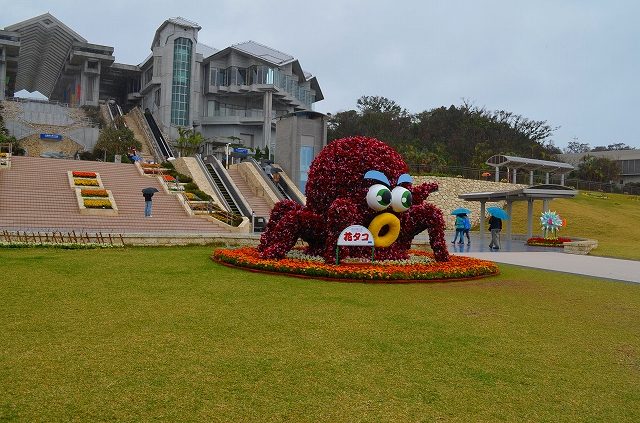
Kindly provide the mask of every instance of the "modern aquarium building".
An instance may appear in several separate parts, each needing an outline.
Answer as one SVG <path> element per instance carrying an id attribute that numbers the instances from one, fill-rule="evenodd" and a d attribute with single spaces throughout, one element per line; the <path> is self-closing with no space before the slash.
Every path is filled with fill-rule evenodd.
<path id="1" fill-rule="evenodd" d="M 309 163 L 326 144 L 327 116 L 314 111 L 314 104 L 324 98 L 316 77 L 305 71 L 293 56 L 253 41 L 236 44 L 220 50 L 198 42 L 199 25 L 184 18 L 171 18 L 162 23 L 153 35 L 149 55 L 137 65 L 116 63 L 113 47 L 92 44 L 48 13 L 8 26 L 0 31 L 0 79 L 5 82 L 0 99 L 11 98 L 17 91 L 39 92 L 49 99 L 74 107 L 105 104 L 113 99 L 126 113 L 135 107 L 152 114 L 160 129 L 173 142 L 179 138 L 177 127 L 193 129 L 205 139 L 200 152 L 203 156 L 217 155 L 220 159 L 228 144 L 232 147 L 231 162 L 240 160 L 258 149 L 264 152 L 268 149 L 271 156 L 303 190 Z"/>

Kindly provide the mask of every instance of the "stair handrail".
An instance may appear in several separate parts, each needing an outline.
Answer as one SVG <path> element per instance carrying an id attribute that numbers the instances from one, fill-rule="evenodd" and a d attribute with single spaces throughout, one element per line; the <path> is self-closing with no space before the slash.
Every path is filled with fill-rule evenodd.
<path id="1" fill-rule="evenodd" d="M 168 142 L 166 141 L 164 136 L 162 132 L 158 126 L 153 115 L 151 111 L 147 108 L 144 112 L 145 119 L 153 136 L 154 141 L 159 147 L 160 151 L 165 150 L 162 155 L 164 161 L 175 157 Z M 151 127 L 151 123 L 153 123 L 153 127 Z"/>
<path id="2" fill-rule="evenodd" d="M 147 144 L 150 148 L 154 156 L 154 162 L 158 162 L 157 157 L 163 157 L 151 133 L 148 123 L 144 118 L 141 110 L 138 106 L 132 109 L 134 118 L 139 127 L 143 132 L 146 139 Z"/>

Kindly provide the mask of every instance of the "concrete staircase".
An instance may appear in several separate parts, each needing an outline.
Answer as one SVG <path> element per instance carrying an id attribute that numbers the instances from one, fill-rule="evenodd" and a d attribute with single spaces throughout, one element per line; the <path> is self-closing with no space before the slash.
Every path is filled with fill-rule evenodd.
<path id="1" fill-rule="evenodd" d="M 153 157 L 153 154 L 148 144 L 148 142 L 142 130 L 139 126 L 137 121 L 134 117 L 129 115 L 125 115 L 124 119 L 128 128 L 134 133 L 135 139 L 139 141 L 142 145 L 142 149 L 141 154 L 146 157 Z"/>
<path id="2" fill-rule="evenodd" d="M 262 197 L 254 195 L 252 190 L 242 176 L 238 170 L 231 166 L 227 171 L 234 184 L 235 184 L 243 195 L 246 201 L 255 213 L 255 217 L 261 217 L 268 218 L 270 213 L 271 208 L 265 199 Z"/>
<path id="3" fill-rule="evenodd" d="M 0 231 L 28 231 L 95 232 L 120 234 L 162 233 L 167 234 L 178 233 L 201 234 L 229 233 L 228 229 L 202 218 L 189 216 L 175 196 L 164 192 L 160 181 L 154 177 L 141 176 L 134 165 L 72 160 L 12 156 L 12 169 L 0 171 Z M 104 189 L 112 191 L 119 212 L 118 216 L 92 216 L 80 214 L 74 189 L 69 184 L 68 171 L 83 171 L 100 173 Z M 156 187 L 159 191 L 153 197 L 152 218 L 144 217 L 144 199 L 140 190 L 146 187 Z"/>

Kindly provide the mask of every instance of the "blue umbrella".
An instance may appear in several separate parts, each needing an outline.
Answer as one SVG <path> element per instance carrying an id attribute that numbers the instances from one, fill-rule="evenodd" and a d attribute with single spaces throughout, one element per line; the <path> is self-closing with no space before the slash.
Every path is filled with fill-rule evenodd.
<path id="1" fill-rule="evenodd" d="M 492 206 L 487 208 L 487 212 L 491 215 L 495 217 L 499 218 L 503 220 L 508 220 L 508 216 L 506 212 L 501 208 L 496 206 Z"/>
<path id="2" fill-rule="evenodd" d="M 467 214 L 471 214 L 472 213 L 469 209 L 465 208 L 457 208 L 451 212 L 451 215 Z"/>

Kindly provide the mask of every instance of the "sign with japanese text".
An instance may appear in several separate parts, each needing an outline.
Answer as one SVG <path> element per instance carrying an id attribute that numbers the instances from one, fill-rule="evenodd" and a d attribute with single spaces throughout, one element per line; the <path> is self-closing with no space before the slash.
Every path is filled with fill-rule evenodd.
<path id="1" fill-rule="evenodd" d="M 62 135 L 56 134 L 40 134 L 40 138 L 43 139 L 62 140 Z"/>
<path id="2" fill-rule="evenodd" d="M 338 246 L 374 246 L 374 239 L 372 234 L 366 227 L 359 225 L 351 225 L 343 230 L 340 235 L 338 239 Z"/>

